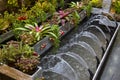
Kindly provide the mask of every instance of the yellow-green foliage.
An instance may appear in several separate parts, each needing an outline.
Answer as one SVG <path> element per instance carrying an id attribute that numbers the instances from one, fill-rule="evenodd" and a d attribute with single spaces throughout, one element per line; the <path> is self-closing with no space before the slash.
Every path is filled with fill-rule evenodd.
<path id="1" fill-rule="evenodd" d="M 27 7 L 33 5 L 35 2 L 35 0 L 7 0 L 8 7 L 9 5 L 11 8 L 14 7 L 21 7 L 25 5 Z"/>
<path id="2" fill-rule="evenodd" d="M 33 52 L 35 52 L 33 51 L 33 48 L 27 45 L 22 45 L 21 41 L 20 43 L 19 42 L 18 43 L 17 42 L 16 43 L 14 42 L 13 44 L 7 44 L 7 45 L 3 45 L 3 48 L 2 49 L 0 49 L 0 55 L 1 56 L 0 59 L 1 61 L 4 61 L 5 63 L 8 63 L 6 61 L 15 62 L 19 58 L 24 56 L 24 57 L 31 57 Z M 15 43 L 15 44 L 14 43 Z"/>
<path id="3" fill-rule="evenodd" d="M 14 18 L 13 14 L 9 14 L 7 11 L 3 13 L 5 14 L 1 16 L 3 17 L 0 18 L 0 30 L 5 30 L 9 28 L 11 26 L 9 26 L 11 22 L 12 22 Z"/>
<path id="4" fill-rule="evenodd" d="M 113 4 L 113 6 L 115 10 L 116 13 L 119 14 L 120 14 L 120 0 L 116 0 Z"/>
<path id="5" fill-rule="evenodd" d="M 9 5 L 16 7 L 18 6 L 18 0 L 8 0 L 7 3 Z"/>
<path id="6" fill-rule="evenodd" d="M 56 4 L 55 6 L 56 2 L 54 5 L 50 2 L 49 1 L 46 1 L 42 2 L 37 2 L 37 5 L 44 11 L 50 13 L 48 12 L 52 13 L 55 12 Z"/>
<path id="7" fill-rule="evenodd" d="M 102 0 L 91 0 L 90 3 L 91 3 L 93 7 L 102 7 Z"/>

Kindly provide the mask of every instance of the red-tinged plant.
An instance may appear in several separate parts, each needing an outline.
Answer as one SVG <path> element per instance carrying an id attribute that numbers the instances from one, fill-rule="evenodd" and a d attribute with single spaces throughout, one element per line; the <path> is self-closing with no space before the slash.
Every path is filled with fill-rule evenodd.
<path id="1" fill-rule="evenodd" d="M 68 21 L 68 17 L 67 16 L 72 12 L 70 11 L 71 12 L 67 11 L 60 10 L 60 11 L 54 13 L 53 17 L 49 20 L 47 21 L 51 24 L 55 24 L 58 25 L 62 26 L 60 25 L 64 26 L 66 21 Z"/>
<path id="2" fill-rule="evenodd" d="M 12 40 L 6 43 L 8 47 L 12 45 L 13 46 L 17 48 L 19 48 L 20 44 L 20 42 Z"/>
<path id="3" fill-rule="evenodd" d="M 65 12 L 61 10 L 57 13 L 55 14 L 58 14 L 59 18 L 61 19 L 65 17 L 71 13 L 69 12 Z"/>
<path id="4" fill-rule="evenodd" d="M 26 20 L 28 18 L 25 16 L 19 16 L 18 19 L 18 20 L 22 21 L 20 20 Z"/>
<path id="5" fill-rule="evenodd" d="M 39 56 L 38 54 L 34 52 L 33 48 L 27 45 L 23 45 L 22 42 L 10 41 L 12 42 L 7 43 L 7 45 L 3 45 L 2 47 L 4 48 L 0 49 L 0 63 L 3 63 L 18 69 L 26 73 L 30 72 L 36 69 L 38 64 L 39 64 Z"/>
<path id="6" fill-rule="evenodd" d="M 48 45 L 45 43 L 43 43 L 40 47 L 41 51 L 43 49 Z"/>
<path id="7" fill-rule="evenodd" d="M 60 35 L 64 35 L 64 31 L 62 30 L 60 30 Z"/>
<path id="8" fill-rule="evenodd" d="M 37 52 L 33 52 L 34 57 L 35 56 L 39 56 Z"/>
<path id="9" fill-rule="evenodd" d="M 20 38 L 24 45 L 25 44 L 31 45 L 37 42 L 36 41 L 36 40 L 33 35 L 32 35 L 27 32 L 23 32 L 20 36 Z"/>
<path id="10" fill-rule="evenodd" d="M 54 16 L 58 19 L 56 20 L 58 24 L 62 24 L 60 25 L 65 26 L 65 22 L 68 21 L 68 17 L 67 16 L 72 12 L 66 12 L 61 10 L 58 12 L 56 12 Z"/>
<path id="11" fill-rule="evenodd" d="M 37 56 L 33 56 L 31 57 L 21 57 L 20 60 L 19 58 L 15 64 L 18 69 L 26 73 L 31 74 L 33 73 L 29 71 L 31 71 L 36 69 L 38 64 L 40 63 Z"/>

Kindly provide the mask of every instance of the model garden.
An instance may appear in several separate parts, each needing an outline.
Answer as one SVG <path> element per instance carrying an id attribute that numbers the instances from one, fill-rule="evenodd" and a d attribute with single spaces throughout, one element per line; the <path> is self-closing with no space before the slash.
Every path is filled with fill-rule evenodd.
<path id="1" fill-rule="evenodd" d="M 0 0 L 0 80 L 9 80 L 7 79 L 14 80 L 46 80 L 41 74 L 41 59 L 46 55 L 46 51 L 52 47 L 53 51 L 55 50 L 55 51 L 59 49 L 61 43 L 62 43 L 61 39 L 63 39 L 72 29 L 77 30 L 85 18 L 87 18 L 87 19 L 91 17 L 91 12 L 92 8 L 102 8 L 102 4 L 103 0 L 53 0 Z M 120 1 L 118 0 L 113 0 L 110 12 L 113 16 L 114 15 L 117 21 L 120 21 Z M 58 79 L 53 79 L 56 80 Z"/>

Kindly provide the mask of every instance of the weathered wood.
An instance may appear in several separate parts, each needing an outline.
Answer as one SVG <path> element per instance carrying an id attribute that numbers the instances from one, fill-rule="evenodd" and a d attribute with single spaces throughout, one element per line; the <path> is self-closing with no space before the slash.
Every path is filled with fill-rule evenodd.
<path id="1" fill-rule="evenodd" d="M 10 31 L 9 31 L 1 35 L 0 36 L 0 43 L 1 43 L 9 39 L 14 36 L 14 34 L 12 30 Z"/>
<path id="2" fill-rule="evenodd" d="M 14 79 L 12 80 L 16 79 L 14 80 L 32 80 L 32 78 L 28 75 L 18 70 L 8 66 L 4 64 L 5 65 L 1 65 L 0 68 L 0 73 L 10 77 Z"/>

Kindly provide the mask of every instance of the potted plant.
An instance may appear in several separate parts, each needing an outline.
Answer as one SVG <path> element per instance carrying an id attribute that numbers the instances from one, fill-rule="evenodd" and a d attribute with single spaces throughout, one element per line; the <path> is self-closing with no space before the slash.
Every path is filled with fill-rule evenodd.
<path id="1" fill-rule="evenodd" d="M 60 34 L 59 33 L 59 29 L 58 25 L 44 24 L 40 25 L 40 26 L 36 23 L 33 24 L 35 25 L 30 24 L 26 24 L 24 27 L 20 27 L 15 29 L 15 32 L 17 32 L 19 37 L 21 41 L 23 41 L 24 44 L 28 44 L 29 45 L 34 46 L 34 50 L 40 54 L 42 51 L 43 50 L 47 47 L 48 44 L 49 46 L 49 43 L 47 44 L 48 41 L 51 42 L 52 45 L 57 48 L 59 45 L 60 40 L 59 39 Z M 45 42 L 47 37 L 47 40 L 48 38 L 47 42 Z M 40 41 L 43 40 L 43 42 Z M 35 47 L 36 46 L 38 47 Z"/>
<path id="2" fill-rule="evenodd" d="M 2 63 L 2 65 L 0 67 L 3 67 L 4 65 L 5 64 L 9 66 L 19 70 L 27 74 L 32 75 L 36 72 L 37 69 L 40 69 L 36 66 L 40 63 L 39 60 L 39 55 L 35 52 L 34 52 L 33 48 L 27 45 L 28 44 L 23 45 L 22 42 L 11 41 L 9 42 L 5 45 L 4 44 L 0 50 L 0 63 Z M 8 68 L 8 75 L 9 77 L 9 73 L 12 73 L 10 72 L 9 71 L 9 70 Z"/>
<path id="3" fill-rule="evenodd" d="M 90 5 L 87 6 L 82 3 L 84 2 L 78 2 L 74 3 L 76 2 L 71 2 L 70 4 L 70 8 L 68 8 L 64 10 L 59 10 L 59 11 L 54 13 L 53 17 L 49 20 L 47 21 L 51 24 L 60 24 L 58 25 L 63 26 L 67 28 L 68 28 L 69 31 L 69 26 L 67 25 L 68 23 L 75 26 L 83 19 L 84 19 L 86 15 L 86 11 L 87 11 L 88 15 L 89 13 L 90 15 L 91 7 Z M 82 12 L 82 10 L 85 10 L 85 11 Z M 68 26 L 65 26 L 66 25 Z"/>
<path id="4" fill-rule="evenodd" d="M 27 24 L 23 27 L 15 28 L 15 31 L 19 31 L 21 33 L 18 35 L 25 45 L 26 44 L 33 45 L 34 44 L 38 41 L 42 40 L 44 37 L 48 36 L 54 38 L 56 44 L 57 42 L 58 41 L 59 43 L 58 39 L 59 41 L 59 36 L 58 32 L 59 34 L 59 29 L 58 25 L 56 25 L 44 24 L 39 26 L 37 23 L 34 23 L 34 25 L 28 24 Z"/>
<path id="5" fill-rule="evenodd" d="M 72 10 L 72 8 L 71 9 L 61 10 L 55 13 L 53 16 L 52 19 L 51 19 L 48 21 L 50 24 L 56 24 L 61 26 L 65 26 L 65 24 L 67 22 L 71 23 L 71 24 L 75 24 L 76 25 L 78 22 L 77 20 L 79 20 L 80 18 L 77 11 L 74 11 Z M 72 11 L 73 11 L 73 12 Z M 76 20 L 76 21 L 75 20 Z M 76 23 L 75 23 L 76 22 Z"/>
<path id="6" fill-rule="evenodd" d="M 54 13 L 51 19 L 47 21 L 49 24 L 56 24 L 62 26 L 60 28 L 60 32 L 62 32 L 62 35 L 64 32 L 64 35 L 61 36 L 63 36 L 75 26 L 77 26 L 81 20 L 83 20 L 86 16 L 86 9 L 88 13 L 89 12 L 90 15 L 91 7 L 92 6 L 88 7 L 90 6 L 85 7 L 83 4 L 83 2 L 78 2 L 74 3 L 76 2 L 71 2 L 70 4 L 70 8 L 68 8 L 64 10 L 59 10 L 59 11 Z M 82 11 L 83 10 L 85 11 Z"/>

